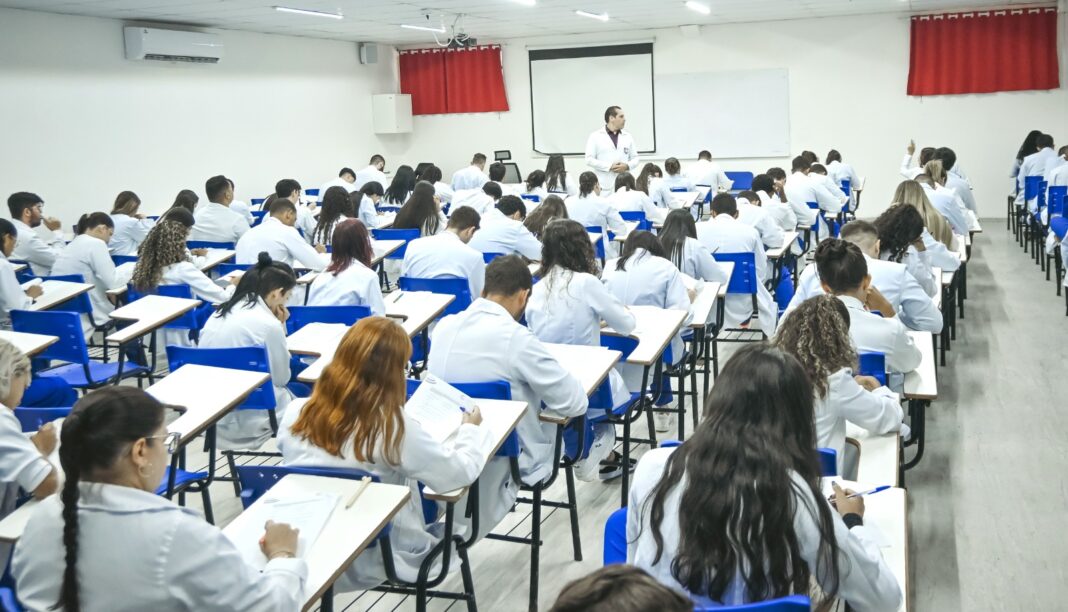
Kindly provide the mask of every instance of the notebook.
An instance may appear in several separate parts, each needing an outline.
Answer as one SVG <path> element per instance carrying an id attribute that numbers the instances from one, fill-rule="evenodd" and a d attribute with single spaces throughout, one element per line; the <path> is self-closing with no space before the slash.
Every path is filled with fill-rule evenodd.
<path id="1" fill-rule="evenodd" d="M 425 431 L 437 442 L 443 442 L 453 435 L 462 423 L 463 414 L 474 406 L 474 400 L 454 387 L 431 374 L 427 374 L 418 388 L 405 405 L 405 412 L 420 423 Z"/>

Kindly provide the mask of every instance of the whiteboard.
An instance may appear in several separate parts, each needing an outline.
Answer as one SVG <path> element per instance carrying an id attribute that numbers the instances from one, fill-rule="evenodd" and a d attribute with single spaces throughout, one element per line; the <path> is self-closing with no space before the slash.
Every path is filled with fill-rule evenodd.
<path id="1" fill-rule="evenodd" d="M 655 76 L 656 106 L 657 156 L 673 156 L 694 159 L 701 150 L 709 150 L 715 158 L 743 158 L 788 157 L 790 152 L 789 89 L 788 71 L 784 69 L 769 70 L 662 74 Z"/>
<path id="2" fill-rule="evenodd" d="M 640 152 L 655 151 L 656 139 L 653 94 L 653 67 L 652 44 L 626 45 L 538 50 L 528 50 L 530 74 L 533 150 L 546 154 L 584 154 L 587 139 L 595 130 L 604 129 L 604 111 L 611 106 L 621 107 L 627 119 L 625 130 L 632 134 Z"/>

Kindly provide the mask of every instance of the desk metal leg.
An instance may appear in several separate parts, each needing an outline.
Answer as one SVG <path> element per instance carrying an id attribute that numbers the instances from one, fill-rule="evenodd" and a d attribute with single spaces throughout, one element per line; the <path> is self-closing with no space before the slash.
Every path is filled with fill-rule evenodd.
<path id="1" fill-rule="evenodd" d="M 333 602 L 334 597 L 333 590 L 333 586 L 330 586 L 324 593 L 320 601 L 320 612 L 333 612 L 334 607 Z"/>
<path id="2" fill-rule="evenodd" d="M 624 415 L 624 427 L 622 463 L 621 502 L 620 507 L 626 507 L 628 504 L 628 499 L 630 479 L 630 458 L 631 428 L 632 420 L 631 415 Z M 641 388 L 642 392 L 639 400 L 638 409 L 650 410 L 653 404 L 653 400 L 647 399 L 647 392 L 649 381 L 649 368 L 648 366 L 643 369 Z M 655 437 L 655 428 L 653 434 Z"/>
<path id="3" fill-rule="evenodd" d="M 917 448 L 917 452 L 913 459 L 904 465 L 905 470 L 911 469 L 917 465 L 922 459 L 925 447 L 925 414 L 928 400 L 909 400 L 908 406 L 912 431 L 912 439 L 909 445 L 915 445 Z"/>

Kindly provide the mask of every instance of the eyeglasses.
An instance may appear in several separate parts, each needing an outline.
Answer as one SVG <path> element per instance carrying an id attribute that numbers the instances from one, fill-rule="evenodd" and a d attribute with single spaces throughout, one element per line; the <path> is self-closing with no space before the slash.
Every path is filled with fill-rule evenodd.
<path id="1" fill-rule="evenodd" d="M 179 432 L 170 432 L 160 435 L 146 436 L 146 439 L 162 439 L 168 454 L 174 454 L 178 448 L 181 436 Z"/>

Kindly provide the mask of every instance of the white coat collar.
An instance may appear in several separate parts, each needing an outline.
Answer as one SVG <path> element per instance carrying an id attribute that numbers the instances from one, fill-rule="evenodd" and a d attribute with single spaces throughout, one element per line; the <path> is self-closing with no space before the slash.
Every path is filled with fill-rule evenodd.
<path id="1" fill-rule="evenodd" d="M 867 312 L 865 308 L 863 303 L 859 300 L 851 296 L 837 295 L 839 296 L 835 296 L 844 303 L 848 309 L 855 310 L 859 310 Z"/>
<path id="2" fill-rule="evenodd" d="M 719 214 L 709 219 L 713 223 L 719 224 L 728 223 L 733 223 L 737 222 L 737 219 L 730 215 L 724 214 Z"/>
<path id="3" fill-rule="evenodd" d="M 185 512 L 196 517 L 195 511 L 175 505 L 172 501 L 154 493 L 119 485 L 84 481 L 78 483 L 79 491 L 79 508 L 90 510 L 102 511 L 114 514 L 127 514 L 156 511 L 160 512 L 173 511 Z"/>
<path id="4" fill-rule="evenodd" d="M 482 297 L 478 297 L 472 304 L 470 308 L 473 311 L 484 312 L 489 314 L 507 317 L 509 321 L 515 322 L 514 318 L 504 307 L 497 303 Z"/>
<path id="5" fill-rule="evenodd" d="M 31 227 L 25 223 L 18 219 L 12 219 L 13 226 L 14 224 L 17 229 L 25 229 L 29 231 L 34 231 L 32 227 Z"/>

